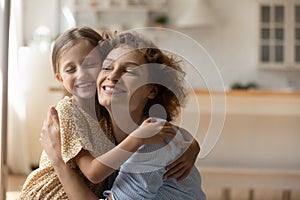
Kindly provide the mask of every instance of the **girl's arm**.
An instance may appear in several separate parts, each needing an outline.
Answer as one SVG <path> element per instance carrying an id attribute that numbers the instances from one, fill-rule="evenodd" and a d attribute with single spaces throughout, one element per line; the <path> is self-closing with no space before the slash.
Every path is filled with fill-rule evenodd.
<path id="1" fill-rule="evenodd" d="M 167 145 L 166 139 L 172 139 L 175 133 L 175 132 L 170 124 L 163 122 L 154 122 L 150 119 L 148 119 L 136 130 L 132 133 L 126 138 L 116 147 L 105 154 L 95 159 L 88 151 L 82 150 L 79 153 L 75 158 L 77 164 L 83 173 L 90 181 L 94 183 L 98 183 L 102 181 L 122 165 L 138 148 L 144 144 L 151 143 L 160 143 L 164 145 Z M 60 146 L 60 142 L 52 140 L 57 139 L 60 134 L 58 114 L 54 107 L 51 107 L 48 115 L 48 122 L 44 123 L 43 130 L 44 135 L 51 134 L 57 137 L 49 138 L 53 141 L 47 141 L 52 143 L 47 151 L 45 150 L 50 160 L 51 158 L 56 159 L 58 153 L 61 158 Z"/>
<path id="2" fill-rule="evenodd" d="M 200 151 L 200 146 L 196 139 L 186 130 L 182 128 L 179 128 L 181 133 L 182 133 L 189 146 L 188 147 L 182 155 L 175 161 L 167 166 L 166 169 L 167 171 L 165 175 L 166 178 L 177 178 L 178 182 L 186 178 L 190 172 L 196 161 L 198 155 Z"/>
<path id="3" fill-rule="evenodd" d="M 159 143 L 163 145 L 168 145 L 165 139 L 171 139 L 175 136 L 175 131 L 169 123 L 165 124 L 165 122 L 155 122 L 150 118 L 145 120 L 141 126 L 129 135 L 119 144 L 114 148 L 108 152 L 96 158 L 93 157 L 89 152 L 85 150 L 81 150 L 79 154 L 75 158 L 76 163 L 84 174 L 90 181 L 94 183 L 98 183 L 102 181 L 121 166 L 126 160 L 144 144 L 155 143 Z"/>

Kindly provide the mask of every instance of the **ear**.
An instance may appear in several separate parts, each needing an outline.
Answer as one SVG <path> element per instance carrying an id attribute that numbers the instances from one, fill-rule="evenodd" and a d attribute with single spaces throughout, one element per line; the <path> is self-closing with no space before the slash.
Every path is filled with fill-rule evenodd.
<path id="1" fill-rule="evenodd" d="M 60 82 L 63 82 L 63 80 L 60 74 L 58 73 L 55 74 L 56 79 Z"/>
<path id="2" fill-rule="evenodd" d="M 150 90 L 148 96 L 146 96 L 150 99 L 153 99 L 157 96 L 158 92 L 158 87 L 156 85 L 152 85 L 151 87 L 150 85 Z"/>

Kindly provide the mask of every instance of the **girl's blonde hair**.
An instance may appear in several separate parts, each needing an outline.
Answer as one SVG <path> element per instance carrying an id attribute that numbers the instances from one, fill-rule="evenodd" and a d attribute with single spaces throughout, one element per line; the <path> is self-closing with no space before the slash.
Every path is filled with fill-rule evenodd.
<path id="1" fill-rule="evenodd" d="M 85 40 L 89 42 L 92 46 L 97 47 L 98 43 L 102 41 L 103 41 L 103 39 L 101 35 L 94 30 L 88 27 L 81 27 L 79 28 L 73 28 L 68 30 L 59 36 L 56 41 L 53 48 L 52 53 L 52 65 L 54 73 L 59 73 L 59 62 L 61 55 L 78 43 L 80 41 Z"/>

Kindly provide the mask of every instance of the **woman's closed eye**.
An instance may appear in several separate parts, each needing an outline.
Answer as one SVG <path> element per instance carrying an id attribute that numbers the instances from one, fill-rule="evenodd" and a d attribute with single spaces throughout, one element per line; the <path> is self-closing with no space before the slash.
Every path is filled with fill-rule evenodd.
<path id="1" fill-rule="evenodd" d="M 103 65 L 101 69 L 102 70 L 106 70 L 104 71 L 110 70 L 114 69 L 113 68 L 109 66 L 105 66 Z"/>
<path id="2" fill-rule="evenodd" d="M 106 59 L 106 61 L 105 59 L 102 65 L 102 69 L 104 70 L 107 70 L 112 69 L 112 65 L 111 67 L 112 61 Z"/>
<path id="3" fill-rule="evenodd" d="M 131 75 L 137 75 L 136 71 L 134 70 L 129 69 L 125 69 L 124 72 L 125 73 Z"/>

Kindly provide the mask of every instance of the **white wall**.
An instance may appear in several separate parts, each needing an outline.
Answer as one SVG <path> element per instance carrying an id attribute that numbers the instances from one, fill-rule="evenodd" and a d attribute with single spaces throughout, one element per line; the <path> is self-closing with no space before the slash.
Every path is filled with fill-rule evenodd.
<path id="1" fill-rule="evenodd" d="M 287 88 L 291 86 L 300 91 L 300 83 L 299 78 L 300 72 L 268 71 L 259 70 L 257 66 L 258 54 L 258 49 L 257 45 L 259 36 L 258 25 L 259 20 L 258 18 L 259 14 L 258 1 L 252 0 L 208 0 L 215 15 L 219 23 L 211 27 L 205 27 L 192 30 L 185 30 L 181 29 L 182 32 L 189 35 L 205 47 L 216 63 L 220 70 L 224 79 L 225 85 L 229 86 L 233 83 L 237 81 L 244 83 L 254 81 L 258 83 L 262 89 L 268 89 Z M 181 7 L 183 3 L 179 0 L 173 0 L 174 5 L 172 5 L 172 20 L 176 20 L 181 14 Z"/>
<path id="2" fill-rule="evenodd" d="M 24 38 L 25 44 L 27 44 L 32 40 L 34 35 L 34 31 L 40 26 L 44 25 L 44 26 L 48 27 L 51 32 L 51 33 L 54 37 L 57 33 L 58 29 L 58 14 L 57 10 L 58 4 L 58 0 L 49 0 L 51 1 L 43 0 L 24 0 L 23 4 L 24 12 L 24 16 L 23 20 L 24 26 Z"/>
<path id="3" fill-rule="evenodd" d="M 205 27 L 192 30 L 179 29 L 184 33 L 189 35 L 206 48 L 216 63 L 220 70 L 224 79 L 225 85 L 229 86 L 233 83 L 237 81 L 244 83 L 254 81 L 258 83 L 262 89 L 272 89 L 293 87 L 295 89 L 300 90 L 300 79 L 298 79 L 300 72 L 266 71 L 257 69 L 258 50 L 257 46 L 258 38 L 258 18 L 259 12 L 258 5 L 258 1 L 252 0 L 208 0 L 215 15 L 219 23 L 211 27 Z M 25 13 L 24 22 L 25 40 L 27 43 L 32 39 L 34 30 L 40 25 L 46 25 L 54 35 L 58 30 L 58 15 L 57 10 L 58 0 L 51 1 L 29 0 L 25 0 L 24 5 Z M 173 25 L 182 13 L 183 8 L 188 1 L 174 0 L 170 0 L 170 23 Z"/>

